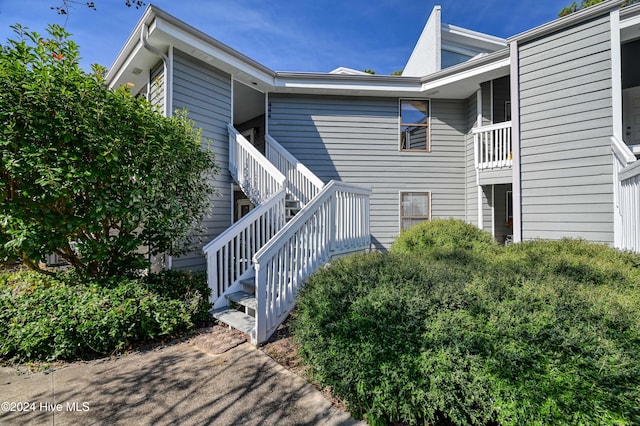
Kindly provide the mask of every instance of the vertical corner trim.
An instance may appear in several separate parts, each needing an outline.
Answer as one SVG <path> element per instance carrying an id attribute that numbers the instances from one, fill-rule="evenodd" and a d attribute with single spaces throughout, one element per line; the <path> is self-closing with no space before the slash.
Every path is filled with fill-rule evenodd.
<path id="1" fill-rule="evenodd" d="M 612 108 L 613 130 L 613 136 L 621 141 L 623 140 L 622 115 L 622 79 L 621 48 L 620 25 L 620 14 L 619 10 L 615 10 L 610 13 L 610 24 L 611 64 L 612 86 Z"/>
<path id="2" fill-rule="evenodd" d="M 519 83 L 519 48 L 517 40 L 510 42 L 510 80 L 511 102 L 512 132 L 512 189 L 513 229 L 513 241 L 517 243 L 522 241 L 522 213 L 521 208 L 522 204 L 521 189 L 521 167 L 520 138 L 520 103 L 519 94 L 520 90 Z"/>
<path id="3" fill-rule="evenodd" d="M 623 102 L 622 87 L 621 41 L 620 32 L 620 15 L 619 8 L 610 12 L 610 26 L 612 97 L 612 125 L 613 139 L 617 141 L 623 141 L 623 111 L 622 106 Z M 622 247 L 622 242 L 623 228 L 622 217 L 619 202 L 621 184 L 618 177 L 620 167 L 615 152 L 612 153 L 613 175 L 613 221 L 614 247 Z"/>

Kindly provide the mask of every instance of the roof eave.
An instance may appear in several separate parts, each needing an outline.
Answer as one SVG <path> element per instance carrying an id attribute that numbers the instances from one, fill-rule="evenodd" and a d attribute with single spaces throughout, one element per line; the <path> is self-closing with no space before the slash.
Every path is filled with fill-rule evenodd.
<path id="1" fill-rule="evenodd" d="M 351 95 L 378 95 L 385 94 L 389 96 L 405 94 L 405 95 L 420 94 L 420 78 L 412 77 L 373 75 L 355 75 L 320 73 L 298 72 L 277 72 L 274 84 L 274 91 L 282 93 L 314 93 Z"/>
<path id="2" fill-rule="evenodd" d="M 424 77 L 383 76 L 379 75 L 348 75 L 317 73 L 277 72 L 274 91 L 281 93 L 302 94 L 313 93 L 367 96 L 432 96 L 436 94 L 446 97 L 456 85 L 465 84 L 479 87 L 480 82 L 508 74 L 510 67 L 510 61 L 509 48 L 486 55 Z M 467 92 L 463 97 L 471 94 Z"/>
<path id="3" fill-rule="evenodd" d="M 132 32 L 107 73 L 105 82 L 110 86 L 117 82 L 126 65 L 130 62 L 135 54 L 144 48 L 140 39 L 141 30 L 143 26 L 149 27 L 150 37 L 156 28 L 165 33 L 176 33 L 173 29 L 179 33 L 198 41 L 218 51 L 222 52 L 229 57 L 242 64 L 264 80 L 271 81 L 277 75 L 274 71 L 254 60 L 173 16 L 154 5 L 150 4 Z"/>
<path id="4" fill-rule="evenodd" d="M 504 49 L 463 63 L 423 77 L 390 76 L 365 74 L 359 75 L 301 72 L 276 72 L 176 18 L 153 5 L 149 5 L 106 75 L 107 84 L 112 85 L 121 79 L 125 68 L 131 64 L 144 48 L 140 39 L 140 33 L 143 26 L 148 26 L 151 33 L 163 34 L 180 43 L 184 43 L 197 49 L 204 49 L 225 58 L 231 68 L 245 75 L 249 72 L 259 77 L 264 90 L 285 93 L 308 93 L 351 94 L 360 96 L 375 95 L 398 96 L 423 95 L 425 91 L 453 81 L 461 81 L 470 76 L 476 79 L 485 72 L 493 71 L 503 66 L 503 61 L 509 57 L 509 49 Z"/>
<path id="5" fill-rule="evenodd" d="M 498 47 L 502 47 L 506 46 L 506 39 L 483 33 L 461 27 L 449 24 L 445 24 L 443 23 L 441 27 L 443 32 L 447 32 L 453 34 L 457 34 L 488 44 L 492 44 Z"/>
<path id="6" fill-rule="evenodd" d="M 157 7 L 153 6 L 156 17 L 198 39 L 205 43 L 210 45 L 214 48 L 222 51 L 240 61 L 254 68 L 258 71 L 274 78 L 276 74 L 275 71 L 221 42 L 192 26 Z"/>
<path id="7" fill-rule="evenodd" d="M 113 82 L 118 80 L 119 74 L 124 70 L 124 65 L 128 62 L 135 51 L 141 47 L 140 35 L 142 27 L 151 25 L 155 17 L 155 6 L 151 5 L 148 5 L 145 11 L 111 65 L 108 69 L 105 78 L 106 83 L 108 86 L 112 86 Z"/>
<path id="8" fill-rule="evenodd" d="M 521 43 L 536 39 L 549 34 L 555 32 L 568 28 L 576 24 L 604 14 L 616 9 L 620 9 L 625 0 L 610 0 L 573 13 L 529 30 L 514 36 L 507 39 L 508 43 L 516 42 Z"/>
<path id="9" fill-rule="evenodd" d="M 472 59 L 437 72 L 420 78 L 421 83 L 424 84 L 467 71 L 473 70 L 492 63 L 496 63 L 511 56 L 508 48 L 506 48 L 478 58 Z"/>

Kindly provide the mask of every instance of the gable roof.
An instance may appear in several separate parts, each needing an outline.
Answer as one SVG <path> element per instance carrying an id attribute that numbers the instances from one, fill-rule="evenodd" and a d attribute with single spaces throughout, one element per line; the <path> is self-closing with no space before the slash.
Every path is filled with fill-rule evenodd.
<path id="1" fill-rule="evenodd" d="M 159 62 L 160 58 L 143 46 L 142 35 L 147 33 L 148 43 L 167 55 L 173 47 L 228 74 L 234 79 L 263 92 L 325 94 L 364 96 L 419 97 L 466 98 L 474 92 L 482 82 L 508 75 L 510 70 L 510 56 L 505 40 L 439 22 L 441 7 L 434 8 L 402 76 L 373 75 L 342 67 L 327 73 L 276 72 L 153 5 L 149 5 L 106 75 L 107 84 L 113 87 L 125 84 L 140 89 L 148 82 L 148 71 Z M 620 7 L 624 0 L 610 0 L 602 4 L 554 21 L 510 38 L 508 42 L 521 42 L 553 31 Z M 444 47 L 465 44 L 481 51 L 495 50 L 492 54 L 478 55 L 467 61 L 443 70 L 434 68 L 440 55 L 433 53 Z M 439 47 L 433 43 L 433 36 L 439 36 Z M 631 9 L 640 14 L 640 8 L 634 6 L 625 9 Z M 425 46 L 435 46 L 433 50 L 424 49 Z"/>

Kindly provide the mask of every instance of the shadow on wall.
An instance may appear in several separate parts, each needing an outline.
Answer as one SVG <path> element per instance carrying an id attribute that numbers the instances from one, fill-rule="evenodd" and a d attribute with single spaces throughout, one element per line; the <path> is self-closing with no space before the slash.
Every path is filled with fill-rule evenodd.
<path id="1" fill-rule="evenodd" d="M 399 213 L 400 191 L 432 191 L 434 211 L 438 217 L 453 217 L 464 218 L 464 195 L 454 200 L 451 190 L 452 181 L 459 180 L 460 189 L 465 188 L 464 171 L 466 122 L 464 101 L 432 100 L 431 138 L 439 142 L 432 144 L 432 152 L 400 152 L 399 147 L 399 103 L 397 98 L 350 98 L 335 96 L 319 96 L 271 95 L 267 115 L 269 134 L 318 176 L 325 183 L 333 179 L 371 187 L 371 228 L 373 248 L 385 251 L 399 234 Z M 451 158 L 458 155 L 460 159 L 460 174 L 452 177 Z"/>

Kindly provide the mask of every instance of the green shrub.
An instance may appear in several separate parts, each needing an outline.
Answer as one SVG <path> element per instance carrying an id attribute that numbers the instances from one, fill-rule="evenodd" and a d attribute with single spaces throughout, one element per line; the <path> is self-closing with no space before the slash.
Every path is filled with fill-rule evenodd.
<path id="1" fill-rule="evenodd" d="M 409 424 L 639 424 L 640 415 L 640 257 L 582 241 L 567 240 L 556 242 L 539 241 L 509 246 L 484 258 L 484 262 L 456 263 L 427 247 L 423 256 L 368 254 L 341 259 L 311 277 L 300 295 L 292 329 L 311 374 L 320 383 L 333 389 L 355 415 L 365 416 L 370 425 L 397 422 Z"/>
<path id="2" fill-rule="evenodd" d="M 480 230 L 476 227 L 463 221 L 454 219 L 434 219 L 416 225 L 401 233 L 390 249 L 392 253 L 425 256 L 429 256 L 433 258 L 465 261 L 474 256 L 490 254 L 497 250 L 498 246 L 491 234 Z"/>
<path id="3" fill-rule="evenodd" d="M 85 72 L 79 65 L 80 50 L 61 26 L 53 25 L 47 28 L 48 35 L 42 36 L 16 24 L 16 40 L 8 40 L 0 46 L 0 149 L 0 261 L 19 259 L 31 269 L 40 269 L 39 263 L 48 254 L 55 253 L 74 267 L 78 274 L 88 278 L 131 275 L 148 265 L 148 258 L 138 248 L 144 245 L 151 254 L 165 253 L 175 255 L 189 251 L 203 234 L 193 229 L 211 209 L 211 195 L 216 193 L 210 177 L 218 172 L 212 152 L 184 111 L 165 117 L 144 97 L 132 96 L 125 87 L 112 91 L 101 76 L 106 70 L 96 65 L 92 73 Z"/>
<path id="4" fill-rule="evenodd" d="M 202 320 L 202 313 L 208 309 L 208 293 L 201 288 L 204 279 L 174 272 L 166 273 L 144 279 L 120 279 L 112 278 L 107 281 L 79 282 L 72 273 L 59 278 L 54 278 L 35 273 L 20 272 L 0 275 L 0 322 L 4 325 L 0 330 L 0 358 L 16 362 L 35 361 L 69 360 L 107 354 L 124 349 L 135 343 L 174 336 L 192 327 L 194 322 Z"/>
<path id="5" fill-rule="evenodd" d="M 191 319 L 194 324 L 204 323 L 212 319 L 209 311 L 212 307 L 209 301 L 211 294 L 211 290 L 208 286 L 205 273 L 194 273 L 170 270 L 165 270 L 155 274 L 151 274 L 144 279 L 147 288 L 152 292 L 174 300 L 179 300 L 189 306 L 189 311 L 192 312 Z"/>

